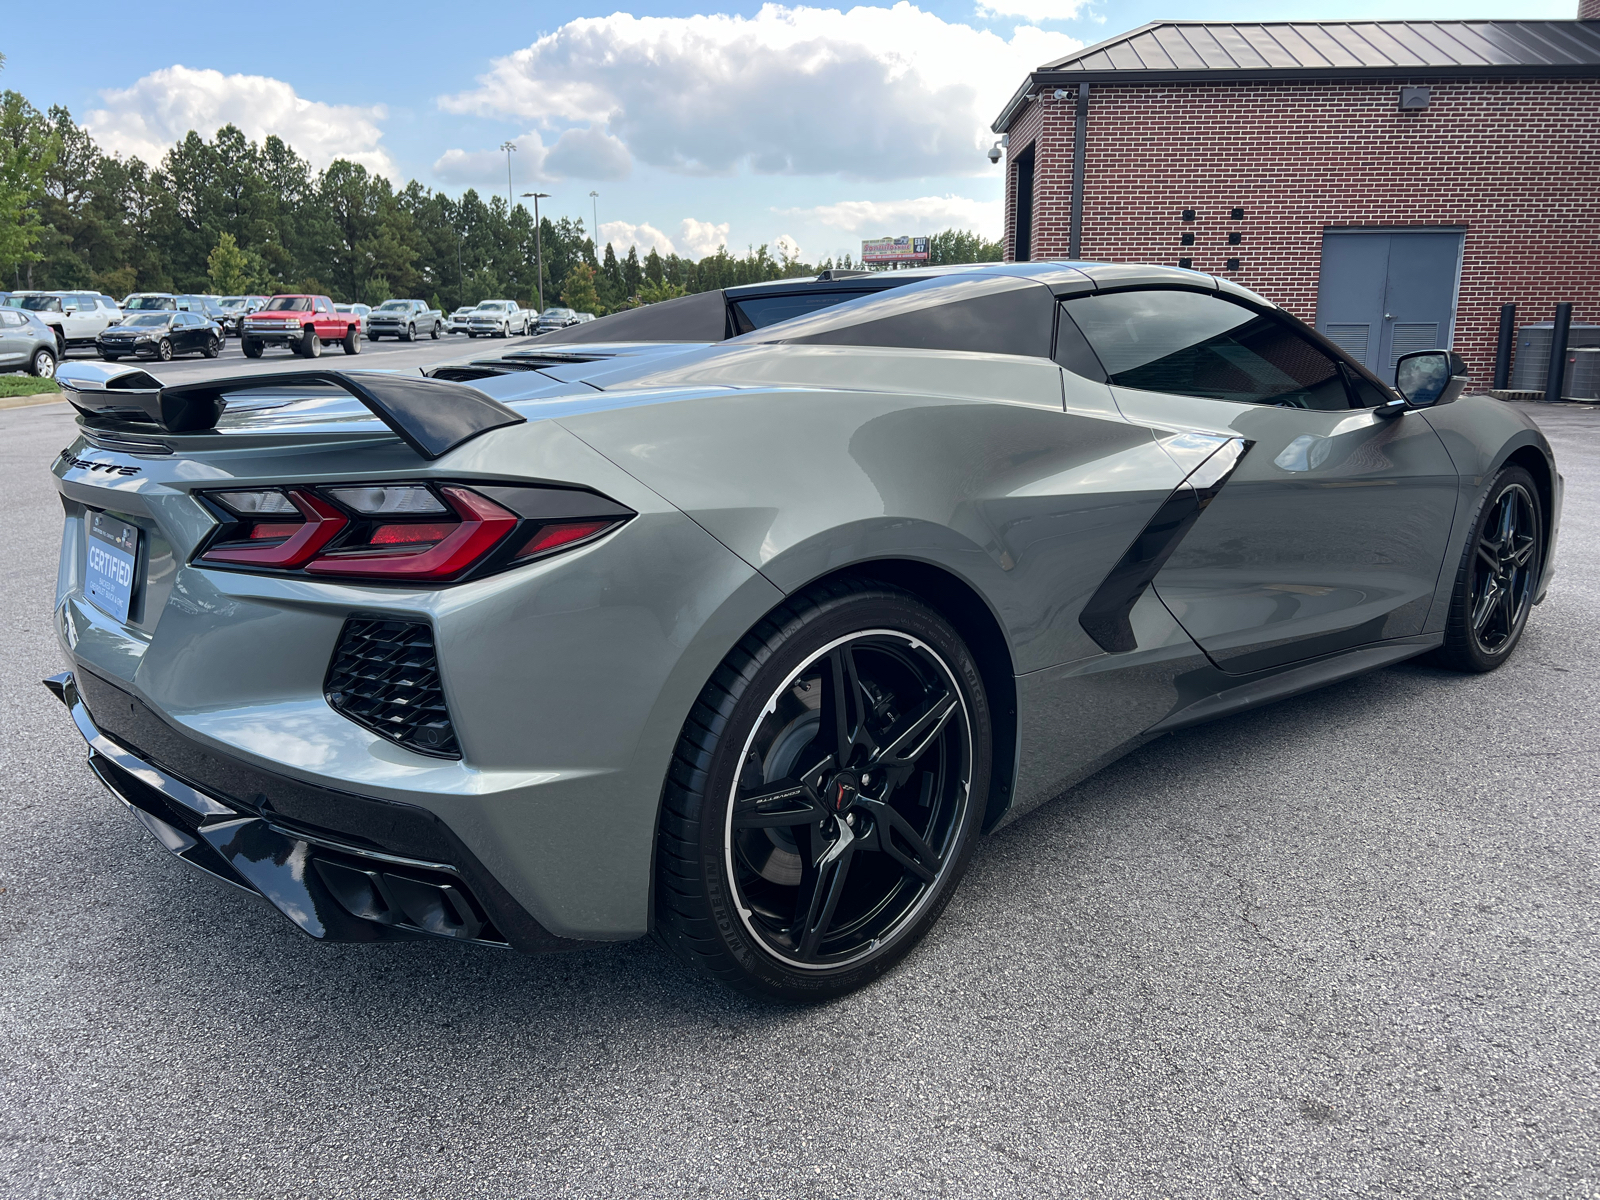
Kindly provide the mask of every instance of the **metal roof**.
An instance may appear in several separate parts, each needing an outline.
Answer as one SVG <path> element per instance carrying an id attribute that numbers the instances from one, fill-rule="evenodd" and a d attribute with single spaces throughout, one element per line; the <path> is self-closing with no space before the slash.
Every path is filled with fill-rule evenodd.
<path id="1" fill-rule="evenodd" d="M 1270 78 L 1496 76 L 1584 76 L 1600 74 L 1600 21 L 1343 21 L 1238 23 L 1171 21 L 1152 23 L 1036 68 L 993 126 L 998 133 L 1008 125 L 1031 92 L 1042 86 L 1060 87 L 1083 82 L 1224 82 Z"/>

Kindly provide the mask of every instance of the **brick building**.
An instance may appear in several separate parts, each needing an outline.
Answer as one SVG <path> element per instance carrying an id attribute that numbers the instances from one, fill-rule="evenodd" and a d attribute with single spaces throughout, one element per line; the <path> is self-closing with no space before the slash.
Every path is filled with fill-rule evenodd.
<path id="1" fill-rule="evenodd" d="M 1600 321 L 1600 0 L 1582 0 L 1577 21 L 1302 23 L 1156 22 L 1033 71 L 992 127 L 1005 137 L 1007 258 L 1158 262 L 1223 275 L 1256 290 L 1317 327 L 1382 375 L 1408 350 L 1452 346 L 1467 357 L 1478 387 L 1492 378 L 1500 304 L 1518 303 L 1518 324 L 1550 319 L 1556 301 L 1574 302 L 1574 321 Z"/>

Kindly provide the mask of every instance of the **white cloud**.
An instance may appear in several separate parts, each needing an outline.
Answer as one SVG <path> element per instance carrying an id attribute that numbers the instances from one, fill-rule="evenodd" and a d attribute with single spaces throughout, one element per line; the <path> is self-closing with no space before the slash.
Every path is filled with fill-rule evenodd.
<path id="1" fill-rule="evenodd" d="M 731 225 L 727 222 L 716 224 L 691 218 L 683 218 L 680 227 L 680 235 L 691 255 L 698 257 L 714 253 L 720 248 L 726 245 Z"/>
<path id="2" fill-rule="evenodd" d="M 1063 21 L 1075 19 L 1084 5 L 1084 0 L 987 0 L 979 0 L 975 9 L 980 18 L 1017 17 L 1029 21 Z"/>
<path id="3" fill-rule="evenodd" d="M 637 224 L 615 221 L 600 224 L 601 246 L 610 243 L 616 248 L 620 256 L 625 256 L 628 246 L 638 246 L 642 257 L 653 248 L 663 255 L 668 255 L 676 252 L 672 241 L 664 232 L 647 223 Z"/>
<path id="4" fill-rule="evenodd" d="M 1023 25 L 1009 37 L 946 21 L 903 0 L 890 8 L 858 7 L 846 10 L 766 4 L 752 17 L 714 14 L 665 19 L 621 14 L 570 21 L 526 48 L 494 60 L 476 89 L 439 99 L 445 111 L 524 119 L 541 129 L 604 121 L 608 133 L 642 163 L 690 174 L 727 173 L 744 167 L 762 173 L 822 174 L 867 180 L 986 172 L 987 127 L 1030 69 L 1082 46 L 1077 39 Z"/>
<path id="5" fill-rule="evenodd" d="M 513 189 L 525 184 L 555 182 L 572 176 L 586 180 L 621 180 L 631 172 L 631 158 L 622 143 L 594 126 L 568 128 L 548 149 L 538 132 L 527 132 L 511 140 L 516 147 L 511 165 Z M 492 190 L 506 185 L 507 155 L 503 149 L 469 151 L 452 147 L 433 162 L 433 173 L 444 183 L 483 186 Z"/>
<path id="6" fill-rule="evenodd" d="M 158 164 L 169 149 L 192 129 L 209 140 L 221 126 L 232 123 L 253 141 L 275 133 L 319 170 L 339 157 L 356 162 L 377 173 L 398 180 L 399 170 L 379 143 L 384 133 L 378 123 L 388 116 L 384 106 L 332 105 L 300 97 L 291 85 L 275 78 L 199 70 L 176 65 L 147 74 L 127 89 L 104 89 L 100 94 L 105 107 L 89 112 L 83 122 L 103 148 Z"/>
<path id="7" fill-rule="evenodd" d="M 969 229 L 989 238 L 998 238 L 1003 232 L 1002 203 L 951 195 L 888 201 L 849 201 L 803 209 L 774 209 L 779 215 L 810 220 L 822 225 L 868 236 L 899 236 L 905 234 L 929 234 L 948 228 Z"/>

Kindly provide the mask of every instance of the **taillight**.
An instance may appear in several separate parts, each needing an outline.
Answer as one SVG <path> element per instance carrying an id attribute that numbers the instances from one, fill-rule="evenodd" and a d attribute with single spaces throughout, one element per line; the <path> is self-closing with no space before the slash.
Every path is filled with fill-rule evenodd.
<path id="1" fill-rule="evenodd" d="M 197 556 L 197 563 L 251 570 L 285 571 L 379 582 L 448 582 L 519 565 L 596 540 L 636 514 L 602 496 L 577 489 L 508 485 L 470 486 L 418 483 L 260 489 L 201 493 L 221 523 Z"/>

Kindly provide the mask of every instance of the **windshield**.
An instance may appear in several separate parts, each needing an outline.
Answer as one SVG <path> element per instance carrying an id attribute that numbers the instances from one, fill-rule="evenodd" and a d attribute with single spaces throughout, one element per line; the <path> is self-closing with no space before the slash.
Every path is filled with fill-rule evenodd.
<path id="1" fill-rule="evenodd" d="M 122 328 L 165 326 L 170 320 L 170 314 L 152 312 L 150 313 L 140 313 L 126 318 L 122 323 Z"/>
<path id="2" fill-rule="evenodd" d="M 285 311 L 302 312 L 311 311 L 311 299 L 303 297 L 275 297 L 265 305 L 265 311 Z"/>
<path id="3" fill-rule="evenodd" d="M 33 311 L 61 311 L 61 301 L 59 297 L 34 295 L 21 297 L 16 306 Z"/>
<path id="4" fill-rule="evenodd" d="M 486 301 L 479 304 L 478 311 L 490 311 L 495 312 L 504 311 L 506 306 L 500 302 Z"/>
<path id="5" fill-rule="evenodd" d="M 405 301 L 391 300 L 381 305 L 377 311 L 405 311 L 409 306 L 409 302 Z"/>
<path id="6" fill-rule="evenodd" d="M 566 308 L 556 307 L 552 307 L 545 310 L 542 316 L 549 317 L 569 317 L 574 315 L 573 310 Z"/>
<path id="7" fill-rule="evenodd" d="M 167 310 L 176 309 L 176 301 L 170 297 L 146 296 L 131 296 L 124 306 L 127 311 L 163 309 Z"/>
<path id="8" fill-rule="evenodd" d="M 239 296 L 226 297 L 221 300 L 222 306 L 226 308 L 238 307 L 243 305 L 247 302 L 247 297 Z"/>

